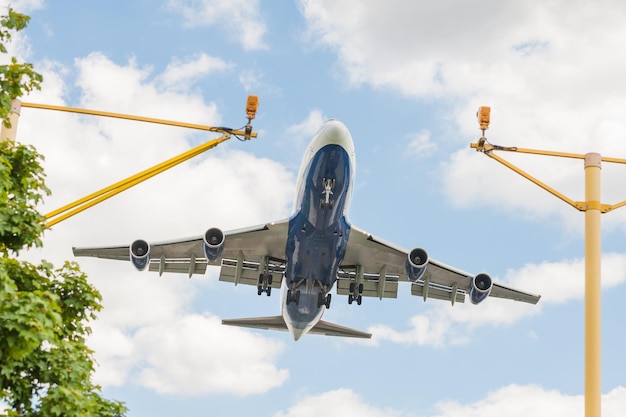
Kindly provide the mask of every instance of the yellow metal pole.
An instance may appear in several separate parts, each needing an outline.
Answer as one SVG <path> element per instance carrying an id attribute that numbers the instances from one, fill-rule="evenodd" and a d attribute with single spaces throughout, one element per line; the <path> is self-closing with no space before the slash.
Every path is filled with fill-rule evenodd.
<path id="1" fill-rule="evenodd" d="M 23 102 L 22 107 L 69 112 L 74 113 L 91 115 L 114 118 L 151 123 L 180 127 L 213 132 L 222 132 L 227 131 L 235 135 L 244 136 L 248 135 L 249 137 L 256 138 L 258 133 L 252 132 L 249 133 L 244 130 L 232 130 L 221 127 L 217 127 L 167 120 L 109 112 L 85 109 L 51 105 Z"/>
<path id="2" fill-rule="evenodd" d="M 180 127 L 189 128 L 199 130 L 215 132 L 222 132 L 228 129 L 221 127 L 215 127 L 168 120 L 129 115 L 117 113 L 94 110 L 76 108 L 61 106 L 48 105 L 24 102 L 21 106 L 25 107 L 68 112 L 91 115 L 115 118 L 166 125 Z M 247 132 L 240 130 L 229 130 L 230 133 L 237 135 L 245 135 Z M 249 137 L 256 137 L 257 133 L 251 133 Z"/>
<path id="3" fill-rule="evenodd" d="M 597 153 L 587 153 L 585 157 L 585 194 L 587 207 L 585 213 L 585 417 L 600 417 L 601 413 L 601 206 L 600 202 L 601 186 L 601 156 Z"/>
<path id="4" fill-rule="evenodd" d="M 76 201 L 51 212 L 46 215 L 47 221 L 46 226 L 50 227 L 91 207 L 123 191 L 171 168 L 204 152 L 214 147 L 230 138 L 230 134 L 223 134 L 222 136 L 194 148 L 182 154 L 154 166 L 117 183 L 102 189 Z"/>
<path id="5" fill-rule="evenodd" d="M 480 107 L 477 115 L 483 135 L 477 143 L 469 146 L 489 156 L 523 176 L 579 210 L 585 211 L 585 417 L 601 417 L 601 214 L 622 207 L 626 206 L 626 200 L 614 205 L 601 204 L 601 162 L 626 164 L 626 159 L 602 157 L 599 153 L 590 153 L 583 155 L 576 154 L 497 146 L 489 144 L 483 134 L 489 125 L 489 107 Z M 585 163 L 585 201 L 576 203 L 517 168 L 491 153 L 496 150 L 518 152 L 531 154 L 584 159 Z"/>
<path id="6" fill-rule="evenodd" d="M 555 196 L 573 207 L 580 210 L 584 209 L 580 204 L 572 200 L 563 194 L 557 191 L 553 188 L 540 181 L 534 177 L 515 166 L 492 152 L 487 152 L 486 155 L 493 159 L 522 176 Z"/>

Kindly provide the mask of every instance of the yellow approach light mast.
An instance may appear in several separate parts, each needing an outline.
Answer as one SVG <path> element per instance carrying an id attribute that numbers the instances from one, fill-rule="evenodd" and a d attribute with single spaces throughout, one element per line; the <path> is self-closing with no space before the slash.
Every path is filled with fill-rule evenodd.
<path id="1" fill-rule="evenodd" d="M 485 132 L 488 128 L 490 120 L 490 107 L 480 107 L 477 114 L 479 125 L 483 134 L 477 143 L 470 144 L 471 147 L 497 161 L 560 199 L 576 209 L 585 212 L 585 417 L 601 417 L 601 214 L 617 209 L 626 205 L 626 200 L 613 205 L 602 204 L 600 196 L 601 182 L 601 162 L 626 164 L 626 159 L 603 157 L 597 153 L 578 154 L 493 145 L 488 142 L 485 136 Z M 495 151 L 513 152 L 584 160 L 585 180 L 585 201 L 577 202 L 560 193 L 497 155 Z"/>
<path id="2" fill-rule="evenodd" d="M 21 107 L 68 112 L 106 117 L 194 129 L 203 131 L 221 133 L 219 137 L 202 144 L 192 149 L 116 183 L 104 188 L 51 212 L 46 215 L 47 221 L 46 226 L 50 227 L 122 192 L 175 166 L 207 151 L 226 141 L 234 136 L 243 140 L 249 140 L 257 137 L 257 133 L 253 131 L 251 121 L 255 118 L 258 107 L 258 96 L 250 95 L 247 100 L 246 107 L 246 116 L 248 121 L 242 130 L 221 127 L 217 127 L 130 115 L 108 112 L 67 107 L 21 102 L 15 99 L 10 117 L 11 129 L 2 128 L 2 140 L 14 140 Z"/>

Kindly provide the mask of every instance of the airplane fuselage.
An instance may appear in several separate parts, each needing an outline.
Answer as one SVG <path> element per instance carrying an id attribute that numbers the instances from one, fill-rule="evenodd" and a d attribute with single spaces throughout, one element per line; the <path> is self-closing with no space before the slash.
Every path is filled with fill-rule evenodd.
<path id="1" fill-rule="evenodd" d="M 330 306 L 330 291 L 337 279 L 338 268 L 345 254 L 350 232 L 350 225 L 347 216 L 353 186 L 355 167 L 355 158 L 353 141 L 347 128 L 340 121 L 332 120 L 325 124 L 313 139 L 306 152 L 299 173 L 294 211 L 290 220 L 285 253 L 286 265 L 281 294 L 282 314 L 289 331 L 296 340 L 309 331 L 321 318 L 325 309 Z"/>

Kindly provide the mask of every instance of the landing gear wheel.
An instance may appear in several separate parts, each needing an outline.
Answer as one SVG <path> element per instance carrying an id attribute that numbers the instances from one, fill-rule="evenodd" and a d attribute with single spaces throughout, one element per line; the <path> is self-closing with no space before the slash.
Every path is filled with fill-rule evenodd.
<path id="1" fill-rule="evenodd" d="M 324 295 L 322 293 L 318 293 L 317 307 L 319 308 L 320 307 L 323 305 L 324 305 Z"/>
<path id="2" fill-rule="evenodd" d="M 354 298 L 352 294 L 349 294 L 348 301 L 348 302 L 351 306 L 352 302 L 353 304 Z"/>
<path id="3" fill-rule="evenodd" d="M 362 301 L 362 296 L 359 295 L 357 298 L 357 305 L 361 305 Z"/>
<path id="4" fill-rule="evenodd" d="M 257 282 L 257 292 L 259 296 L 264 292 L 266 292 L 267 296 L 271 296 L 272 275 L 270 274 L 266 274 L 260 273 Z"/>
<path id="5" fill-rule="evenodd" d="M 358 286 L 358 293 L 361 294 L 363 293 L 363 283 L 360 283 Z"/>
<path id="6" fill-rule="evenodd" d="M 322 306 L 323 305 L 325 305 L 327 309 L 330 308 L 331 296 L 331 294 L 327 294 L 324 298 L 324 294 L 320 293 L 318 295 L 318 303 L 317 301 L 318 308 Z"/>
<path id="7" fill-rule="evenodd" d="M 300 292 L 301 291 L 297 290 L 294 292 L 293 292 L 290 290 L 288 290 L 287 295 L 287 305 L 288 305 L 292 302 L 294 302 L 296 305 L 297 306 L 299 302 Z"/>
<path id="8" fill-rule="evenodd" d="M 356 287 L 356 283 L 354 282 L 350 282 L 349 287 L 349 291 L 350 293 L 354 293 Z"/>

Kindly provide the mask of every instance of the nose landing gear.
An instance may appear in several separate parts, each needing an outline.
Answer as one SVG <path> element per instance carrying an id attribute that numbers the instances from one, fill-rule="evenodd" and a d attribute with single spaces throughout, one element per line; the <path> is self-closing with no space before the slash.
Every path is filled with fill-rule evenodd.
<path id="1" fill-rule="evenodd" d="M 323 178 L 322 182 L 323 190 L 322 195 L 323 193 L 323 199 L 320 200 L 320 208 L 333 208 L 334 201 L 330 198 L 333 194 L 332 190 L 334 189 L 335 183 L 335 179 L 331 179 Z"/>

